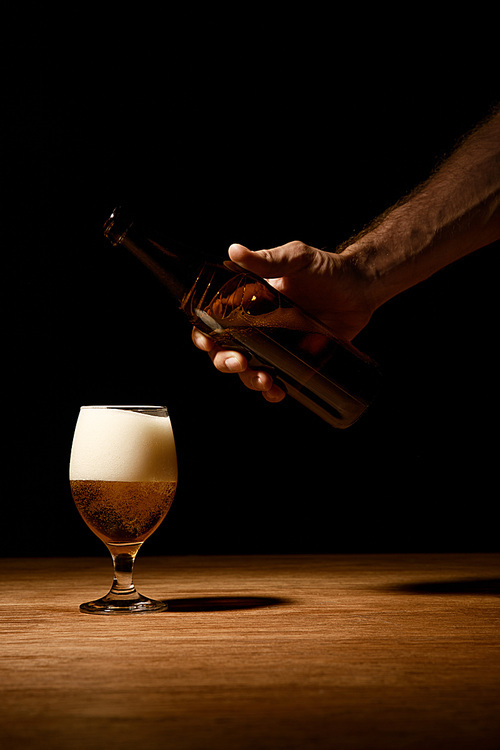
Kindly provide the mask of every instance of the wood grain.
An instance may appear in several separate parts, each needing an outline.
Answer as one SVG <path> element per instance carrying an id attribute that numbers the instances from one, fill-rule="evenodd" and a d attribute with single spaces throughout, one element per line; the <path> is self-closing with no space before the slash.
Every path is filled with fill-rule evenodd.
<path id="1" fill-rule="evenodd" d="M 1 659 L 0 747 L 6 750 L 141 747 L 150 749 L 209 750 L 361 748 L 365 750 L 401 748 L 498 750 L 500 743 L 500 555 L 400 555 L 225 557 L 138 557 L 135 580 L 141 593 L 170 601 L 167 613 L 108 617 L 80 614 L 78 604 L 106 593 L 111 581 L 111 562 L 103 558 L 67 559 L 13 559 L 4 561 L 0 607 Z"/>

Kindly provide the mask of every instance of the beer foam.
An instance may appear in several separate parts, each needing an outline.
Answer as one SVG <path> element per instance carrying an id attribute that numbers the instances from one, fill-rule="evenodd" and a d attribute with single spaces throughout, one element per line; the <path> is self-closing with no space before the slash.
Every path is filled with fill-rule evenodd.
<path id="1" fill-rule="evenodd" d="M 70 480 L 130 481 L 177 481 L 177 460 L 174 438 L 170 418 L 166 416 L 156 416 L 124 409 L 82 408 L 79 414 L 73 440 L 70 463 Z"/>

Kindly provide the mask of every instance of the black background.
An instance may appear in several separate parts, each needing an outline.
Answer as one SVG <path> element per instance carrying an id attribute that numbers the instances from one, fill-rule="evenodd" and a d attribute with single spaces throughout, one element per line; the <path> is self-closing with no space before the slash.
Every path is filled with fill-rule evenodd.
<path id="1" fill-rule="evenodd" d="M 72 434 L 81 403 L 167 403 L 173 419 L 180 469 L 177 497 L 168 518 L 140 554 L 492 550 L 497 545 L 491 505 L 497 486 L 498 371 L 496 351 L 498 245 L 483 249 L 396 298 L 379 311 L 355 343 L 379 361 L 385 373 L 383 394 L 364 419 L 348 431 L 335 431 L 291 401 L 274 406 L 242 387 L 237 378 L 220 374 L 190 342 L 190 328 L 146 271 L 103 242 L 101 225 L 117 202 L 143 209 L 168 233 L 224 257 L 229 244 L 237 241 L 257 250 L 297 239 L 319 247 L 335 247 L 420 182 L 465 132 L 486 116 L 500 97 L 494 51 L 485 39 L 473 55 L 468 41 L 475 30 L 447 31 L 449 48 L 443 52 L 443 30 L 424 24 L 425 31 L 408 38 L 408 21 L 385 36 L 365 18 L 364 32 L 311 13 L 273 22 L 257 4 L 252 11 L 174 17 L 135 25 L 133 17 L 119 32 L 109 18 L 91 21 L 92 35 L 67 16 L 61 39 L 11 44 L 3 94 L 8 132 L 5 139 L 6 169 L 4 360 L 5 438 L 4 555 L 106 554 L 74 509 L 67 480 Z"/>

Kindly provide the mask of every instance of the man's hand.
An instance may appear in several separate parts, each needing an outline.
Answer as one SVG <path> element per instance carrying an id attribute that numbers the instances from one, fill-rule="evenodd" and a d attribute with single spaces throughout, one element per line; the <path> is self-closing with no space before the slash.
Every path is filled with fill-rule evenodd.
<path id="1" fill-rule="evenodd" d="M 328 326 L 339 338 L 350 340 L 368 323 L 372 313 L 365 295 L 362 276 L 357 274 L 353 265 L 345 263 L 342 255 L 316 249 L 299 242 L 293 242 L 268 250 L 252 251 L 240 245 L 232 245 L 229 249 L 229 259 L 244 269 L 263 277 L 275 288 Z M 193 343 L 201 350 L 207 352 L 216 368 L 223 373 L 237 373 L 246 387 L 262 392 L 267 401 L 281 401 L 284 397 L 284 392 L 274 384 L 268 372 L 250 369 L 242 353 L 221 348 L 195 328 L 192 333 Z"/>

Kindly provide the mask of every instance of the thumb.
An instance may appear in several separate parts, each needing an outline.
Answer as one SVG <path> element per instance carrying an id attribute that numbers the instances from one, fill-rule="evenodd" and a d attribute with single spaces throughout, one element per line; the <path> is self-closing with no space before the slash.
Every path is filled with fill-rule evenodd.
<path id="1" fill-rule="evenodd" d="M 252 251 L 242 245 L 236 244 L 231 245 L 228 252 L 230 259 L 241 267 L 264 278 L 276 278 L 289 275 L 303 269 L 310 261 L 308 247 L 299 242 L 292 242 L 285 245 L 270 249 Z"/>

